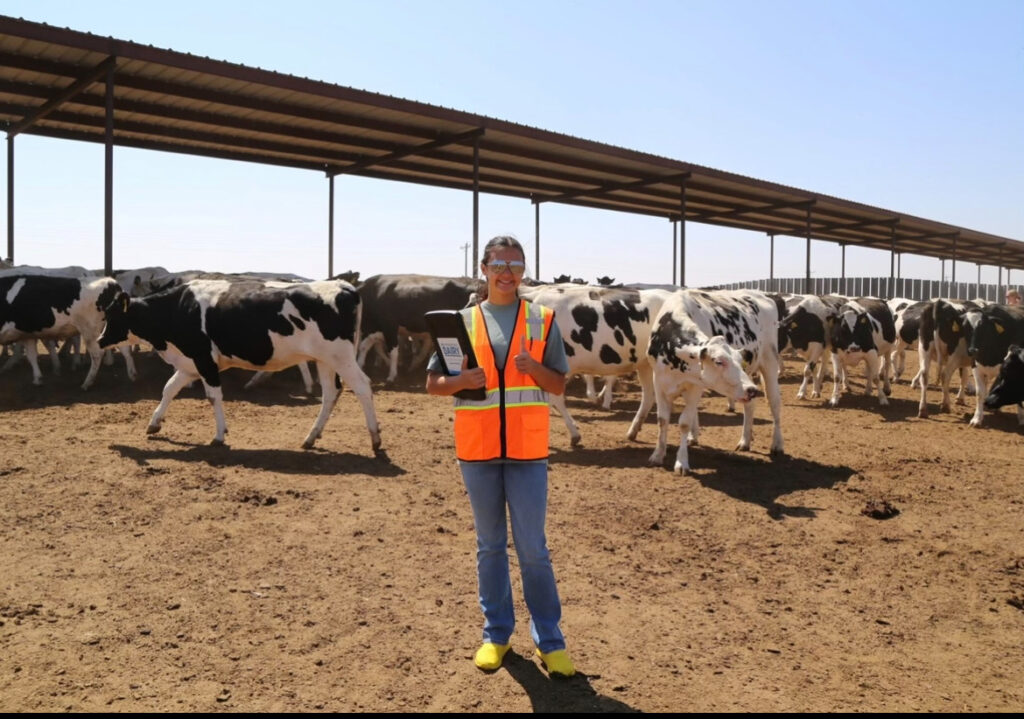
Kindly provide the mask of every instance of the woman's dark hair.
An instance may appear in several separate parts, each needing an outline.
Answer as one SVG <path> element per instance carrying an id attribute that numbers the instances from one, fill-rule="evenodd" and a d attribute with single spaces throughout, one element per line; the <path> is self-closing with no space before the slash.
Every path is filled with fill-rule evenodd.
<path id="1" fill-rule="evenodd" d="M 487 264 L 491 258 L 491 252 L 503 249 L 513 249 L 518 250 L 525 260 L 525 252 L 522 246 L 516 238 L 510 235 L 502 235 L 494 237 L 488 241 L 483 250 L 481 260 L 481 264 Z M 477 292 L 480 301 L 486 300 L 488 296 L 488 283 L 485 275 L 481 280 Z"/>

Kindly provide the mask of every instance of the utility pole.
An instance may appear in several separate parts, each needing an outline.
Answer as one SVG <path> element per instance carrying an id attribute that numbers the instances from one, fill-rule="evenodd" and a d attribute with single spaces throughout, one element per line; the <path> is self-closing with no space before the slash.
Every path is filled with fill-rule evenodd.
<path id="1" fill-rule="evenodd" d="M 464 277 L 468 277 L 468 250 L 470 246 L 468 242 L 463 245 L 459 247 L 464 250 Z"/>

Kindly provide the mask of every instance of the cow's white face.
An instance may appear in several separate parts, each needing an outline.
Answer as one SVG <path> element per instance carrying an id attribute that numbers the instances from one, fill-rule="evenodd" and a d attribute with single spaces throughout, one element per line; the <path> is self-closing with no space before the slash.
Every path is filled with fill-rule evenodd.
<path id="1" fill-rule="evenodd" d="M 741 353 L 726 343 L 723 337 L 714 336 L 704 345 L 701 351 L 700 372 L 701 384 L 733 401 L 746 402 L 758 396 L 758 389 L 745 370 L 743 357 Z"/>

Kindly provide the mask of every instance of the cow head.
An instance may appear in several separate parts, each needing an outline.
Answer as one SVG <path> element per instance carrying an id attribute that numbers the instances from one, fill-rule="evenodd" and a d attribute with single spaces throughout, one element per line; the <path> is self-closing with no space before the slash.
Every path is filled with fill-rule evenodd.
<path id="1" fill-rule="evenodd" d="M 99 348 L 104 349 L 124 342 L 129 339 L 129 324 L 128 313 L 131 301 L 130 296 L 123 291 L 119 291 L 114 298 L 103 310 L 107 321 L 98 340 Z"/>
<path id="2" fill-rule="evenodd" d="M 602 286 L 611 286 L 616 280 L 607 276 L 597 277 L 597 283 Z"/>
<path id="3" fill-rule="evenodd" d="M 1001 364 L 1011 344 L 1020 340 L 1014 337 L 1016 326 L 1013 318 L 1001 306 L 993 305 L 979 312 L 977 321 L 972 330 L 968 345 L 968 354 L 977 364 L 987 367 L 993 367 Z"/>
<path id="4" fill-rule="evenodd" d="M 567 274 L 563 274 L 553 278 L 553 282 L 557 284 L 567 283 L 570 282 L 570 276 Z"/>
<path id="5" fill-rule="evenodd" d="M 1011 345 L 1003 361 L 998 375 L 984 401 L 984 406 L 990 410 L 994 410 L 1005 405 L 1024 402 L 1024 348 L 1017 345 Z"/>
<path id="6" fill-rule="evenodd" d="M 873 336 L 873 325 L 870 317 L 866 312 L 848 307 L 844 307 L 840 312 L 831 329 L 832 348 L 850 353 L 868 352 L 876 349 Z"/>
<path id="7" fill-rule="evenodd" d="M 807 351 L 810 343 L 814 342 L 825 345 L 825 326 L 820 318 L 803 307 L 799 306 L 789 312 L 782 323 L 781 328 L 785 335 L 785 343 L 780 342 L 780 351 L 790 348 L 803 352 Z"/>
<path id="8" fill-rule="evenodd" d="M 716 336 L 709 339 L 700 349 L 700 380 L 703 386 L 716 392 L 733 401 L 746 402 L 759 395 L 759 391 L 745 370 L 746 362 L 741 352 L 727 344 L 723 337 Z"/>

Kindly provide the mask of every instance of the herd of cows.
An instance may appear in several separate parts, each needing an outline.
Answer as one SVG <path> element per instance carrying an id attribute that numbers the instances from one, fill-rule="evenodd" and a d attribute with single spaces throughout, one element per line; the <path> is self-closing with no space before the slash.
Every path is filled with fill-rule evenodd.
<path id="1" fill-rule="evenodd" d="M 866 390 L 886 406 L 892 382 L 904 373 L 906 350 L 918 349 L 918 372 L 911 382 L 920 388 L 919 417 L 928 415 L 927 393 L 932 364 L 937 367 L 941 410 L 950 411 L 952 376 L 960 375 L 959 403 L 973 380 L 977 404 L 970 425 L 981 426 L 985 411 L 1016 403 L 1019 423 L 1024 423 L 1024 307 L 957 299 L 910 300 L 765 293 L 753 290 L 711 290 L 591 285 L 565 281 L 548 284 L 523 282 L 521 297 L 554 309 L 572 372 L 588 378 L 588 395 L 610 405 L 614 377 L 637 373 L 642 399 L 626 435 L 635 440 L 653 405 L 657 407 L 659 436 L 649 463 L 663 464 L 670 418 L 676 398 L 685 400 L 679 419 L 680 441 L 673 468 L 681 474 L 690 470 L 687 445 L 699 436 L 698 402 L 704 391 L 714 391 L 743 407 L 743 427 L 737 449 L 751 448 L 754 398 L 764 392 L 774 421 L 770 452 L 784 453 L 779 378 L 782 353 L 794 352 L 806 362 L 797 398 L 821 398 L 827 361 L 831 359 L 833 389 L 827 404 L 838 407 L 850 369 L 864 363 Z M 398 377 L 400 348 L 420 342 L 413 364 L 420 368 L 430 350 L 423 314 L 436 309 L 459 309 L 476 300 L 477 280 L 417 275 L 376 275 L 360 283 L 357 272 L 318 282 L 292 276 L 189 272 L 173 273 L 157 267 L 119 272 L 112 278 L 80 268 L 14 267 L 0 269 L 0 342 L 10 355 L 3 370 L 25 357 L 32 365 L 34 383 L 41 383 L 36 345 L 45 343 L 56 372 L 61 364 L 56 343 L 83 344 L 91 362 L 82 390 L 94 384 L 105 349 L 120 350 L 131 379 L 136 378 L 131 347 L 147 342 L 173 370 L 146 432 L 158 432 L 172 398 L 198 378 L 202 380 L 217 422 L 214 443 L 224 443 L 226 430 L 220 372 L 233 366 L 258 371 L 250 384 L 268 373 L 299 365 L 308 392 L 313 388 L 306 362 L 314 362 L 323 398 L 319 413 L 302 446 L 310 448 L 320 436 L 345 383 L 360 401 L 374 452 L 382 447 L 370 382 L 362 369 L 372 351 L 387 359 L 389 383 Z M 562 397 L 550 398 L 576 446 L 582 437 Z M 602 396 L 593 391 L 592 377 L 608 378 Z"/>

